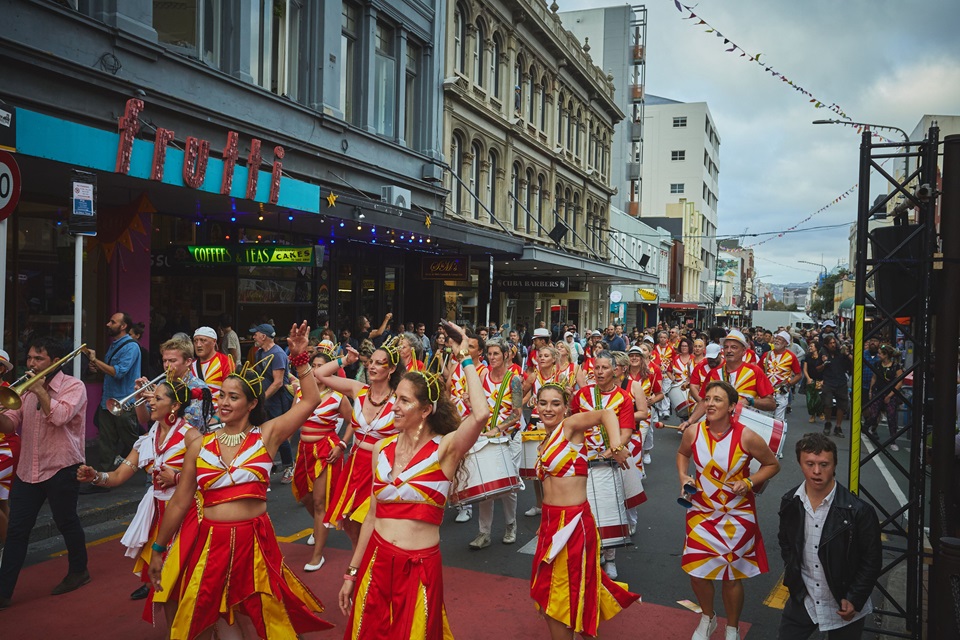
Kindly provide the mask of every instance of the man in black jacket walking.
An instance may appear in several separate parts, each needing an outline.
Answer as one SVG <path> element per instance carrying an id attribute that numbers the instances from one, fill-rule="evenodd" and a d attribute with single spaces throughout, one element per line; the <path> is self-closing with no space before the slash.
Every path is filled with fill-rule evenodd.
<path id="1" fill-rule="evenodd" d="M 779 542 L 785 569 L 783 581 L 790 593 L 782 615 L 779 631 L 779 640 L 805 640 L 816 630 L 827 633 L 828 640 L 860 639 L 867 615 L 873 611 L 870 595 L 881 570 L 880 528 L 875 510 L 836 481 L 837 446 L 829 437 L 818 433 L 807 433 L 796 444 L 797 458 L 806 481 L 783 496 L 780 509 Z"/>

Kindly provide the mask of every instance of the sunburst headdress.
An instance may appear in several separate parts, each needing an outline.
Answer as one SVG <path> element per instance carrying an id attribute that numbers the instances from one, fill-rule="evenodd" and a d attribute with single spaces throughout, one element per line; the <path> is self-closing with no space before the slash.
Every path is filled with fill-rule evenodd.
<path id="1" fill-rule="evenodd" d="M 397 335 L 388 340 L 381 345 L 380 349 L 387 353 L 391 364 L 391 366 L 397 366 L 400 361 L 400 354 L 399 347 L 402 336 Z"/>
<path id="2" fill-rule="evenodd" d="M 336 348 L 336 347 L 331 341 L 327 340 L 322 340 L 316 347 L 316 354 L 322 355 L 326 356 L 329 360 L 333 360 Z"/>
<path id="3" fill-rule="evenodd" d="M 269 354 L 251 366 L 249 362 L 245 362 L 240 371 L 235 371 L 227 376 L 229 378 L 238 378 L 251 390 L 255 398 L 259 398 L 263 392 L 263 386 L 264 376 L 257 368 L 263 366 L 263 372 L 269 371 L 269 366 L 274 358 L 274 354 Z M 248 378 L 249 373 L 254 374 Z"/>
<path id="4" fill-rule="evenodd" d="M 551 381 L 541 386 L 538 394 L 546 389 L 550 389 L 558 391 L 563 399 L 566 405 L 569 401 L 569 392 L 566 386 L 564 386 L 564 382 L 566 382 L 566 376 L 564 376 L 558 381 Z"/>
<path id="5" fill-rule="evenodd" d="M 423 371 L 416 371 L 410 372 L 421 376 L 426 383 L 428 399 L 432 404 L 434 412 L 437 410 L 437 405 L 442 393 L 444 387 L 443 370 L 443 355 L 438 351 L 427 364 Z"/>

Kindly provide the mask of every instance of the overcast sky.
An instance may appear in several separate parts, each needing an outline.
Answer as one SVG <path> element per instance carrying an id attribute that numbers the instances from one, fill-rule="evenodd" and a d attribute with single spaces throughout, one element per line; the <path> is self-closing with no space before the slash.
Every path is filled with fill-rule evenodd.
<path id="1" fill-rule="evenodd" d="M 840 118 L 829 110 L 813 108 L 808 99 L 737 53 L 726 53 L 722 40 L 678 11 L 673 0 L 648 0 L 646 92 L 685 102 L 707 102 L 720 136 L 719 237 L 787 229 L 824 206 L 857 183 L 860 137 L 852 127 L 810 124 L 815 119 Z M 827 103 L 836 102 L 851 120 L 897 126 L 911 133 L 924 114 L 960 115 L 960 1 L 951 0 L 704 0 L 697 4 L 680 1 L 747 52 L 762 54 L 761 60 Z M 813 281 L 820 269 L 797 261 L 824 263 L 828 270 L 849 258 L 849 230 L 845 227 L 789 234 L 755 247 L 757 274 L 774 283 Z M 856 215 L 856 193 L 809 220 L 801 228 L 854 222 Z M 614 0 L 557 0 L 561 11 L 618 5 Z M 901 138 L 894 132 L 881 132 L 893 141 Z M 747 245 L 763 238 L 744 238 Z"/>

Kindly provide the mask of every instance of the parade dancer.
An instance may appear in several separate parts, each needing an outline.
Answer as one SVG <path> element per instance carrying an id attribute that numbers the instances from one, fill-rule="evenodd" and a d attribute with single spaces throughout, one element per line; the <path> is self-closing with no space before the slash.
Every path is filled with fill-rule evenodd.
<path id="1" fill-rule="evenodd" d="M 775 402 L 774 419 L 785 422 L 786 411 L 789 405 L 791 388 L 801 379 L 801 365 L 795 354 L 787 347 L 793 342 L 790 334 L 785 331 L 780 331 L 773 337 L 774 349 L 765 353 L 761 362 L 763 368 L 772 386 L 775 390 Z"/>

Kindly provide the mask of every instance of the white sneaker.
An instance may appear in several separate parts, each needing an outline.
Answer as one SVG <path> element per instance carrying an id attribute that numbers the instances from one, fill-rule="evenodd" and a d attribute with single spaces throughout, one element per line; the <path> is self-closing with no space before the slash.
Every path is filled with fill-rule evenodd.
<path id="1" fill-rule="evenodd" d="M 516 533 L 517 527 L 516 522 L 506 525 L 506 530 L 502 540 L 503 544 L 511 544 L 515 543 L 517 538 Z"/>
<path id="2" fill-rule="evenodd" d="M 542 508 L 534 506 L 527 510 L 523 515 L 530 517 L 534 517 L 542 513 Z"/>
<path id="3" fill-rule="evenodd" d="M 489 533 L 480 532 L 474 540 L 469 543 L 469 548 L 472 550 L 479 550 L 490 546 L 491 541 L 491 537 Z"/>
<path id="4" fill-rule="evenodd" d="M 461 523 L 470 521 L 472 513 L 472 509 L 461 509 L 455 519 L 456 522 Z"/>
<path id="5" fill-rule="evenodd" d="M 740 640 L 740 636 L 738 627 L 726 626 L 725 631 L 725 640 Z"/>
<path id="6" fill-rule="evenodd" d="M 712 617 L 707 617 L 705 614 L 701 614 L 701 619 L 691 639 L 692 640 L 708 640 L 717 627 L 717 623 L 716 614 Z"/>
<path id="7" fill-rule="evenodd" d="M 644 453 L 642 459 L 642 461 L 644 465 L 651 464 L 652 460 L 652 459 L 649 453 Z"/>
<path id="8" fill-rule="evenodd" d="M 315 543 L 315 535 L 311 533 L 306 542 L 307 546 L 313 546 Z"/>
<path id="9" fill-rule="evenodd" d="M 616 580 L 618 576 L 618 572 L 615 563 L 611 561 L 607 561 L 603 568 L 604 571 L 611 579 Z"/>

